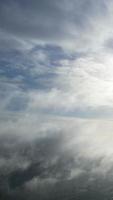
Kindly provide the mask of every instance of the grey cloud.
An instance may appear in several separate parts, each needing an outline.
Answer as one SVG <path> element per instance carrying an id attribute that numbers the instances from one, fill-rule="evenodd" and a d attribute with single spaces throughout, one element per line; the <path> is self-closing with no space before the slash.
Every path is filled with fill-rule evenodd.
<path id="1" fill-rule="evenodd" d="M 25 116 L 21 115 L 17 117 L 11 117 L 11 114 L 8 120 L 6 117 L 2 122 L 0 138 L 0 194 L 6 199 L 14 198 L 18 199 L 35 199 L 39 197 L 42 199 L 58 199 L 67 197 L 69 200 L 78 196 L 80 200 L 88 196 L 101 199 L 103 196 L 107 198 L 111 197 L 112 191 L 110 186 L 113 182 L 111 174 L 112 174 L 112 168 L 113 164 L 112 159 L 112 144 L 111 140 L 112 132 L 112 122 L 90 120 L 70 119 L 45 116 Z"/>
<path id="2" fill-rule="evenodd" d="M 97 2 L 90 0 L 80 1 L 76 0 L 76 1 L 71 0 L 70 2 L 66 0 L 60 1 L 54 1 L 50 0 L 48 1 L 42 0 L 44 1 L 38 1 L 35 0 L 31 1 L 10 1 L 10 3 L 7 1 L 1 2 L 0 14 L 0 18 L 1 30 L 7 33 L 11 34 L 19 40 L 19 38 L 29 44 L 28 40 L 40 42 L 45 43 L 45 42 L 50 43 L 56 43 L 60 42 L 61 45 L 67 43 L 67 44 L 71 43 L 71 46 L 75 41 L 75 48 L 79 48 L 82 44 L 77 44 L 81 34 L 81 39 L 85 44 L 85 42 L 89 43 L 90 48 L 90 42 L 96 40 L 95 35 L 91 38 L 87 38 L 87 32 L 91 33 L 96 28 L 94 24 L 95 20 L 101 20 L 101 18 L 106 15 L 108 8 L 108 4 L 104 1 L 100 0 Z M 83 34 L 84 31 L 84 36 Z"/>
<path id="3" fill-rule="evenodd" d="M 81 200 L 85 197 L 85 198 L 98 199 L 108 198 L 112 196 L 112 191 L 110 186 L 113 182 L 112 178 L 108 177 L 111 175 L 112 171 L 107 173 L 107 178 L 100 175 L 92 174 L 90 171 L 99 165 L 102 159 L 92 160 L 74 157 L 66 147 L 62 155 L 60 147 L 63 143 L 61 136 L 53 134 L 53 137 L 46 137 L 42 139 L 36 139 L 29 142 L 31 143 L 25 142 L 23 143 L 21 139 L 17 138 L 9 137 L 0 137 L 0 141 L 2 145 L 1 150 L 9 153 L 12 158 L 16 154 L 16 160 L 12 162 L 12 167 L 8 165 L 6 171 L 6 167 L 0 168 L 0 184 L 1 182 L 0 190 L 0 194 L 2 198 L 7 199 L 25 199 L 26 197 L 29 199 L 34 199 L 34 200 L 38 198 L 43 199 L 58 199 L 60 198 L 65 199 L 66 196 L 69 200 L 73 198 L 77 197 Z M 19 156 L 24 158 L 23 163 L 26 157 L 30 161 L 28 165 L 22 168 L 22 165 L 18 166 L 13 166 L 19 158 Z M 70 177 L 71 170 L 77 170 L 78 168 L 81 169 L 81 173 L 77 176 Z M 45 159 L 42 158 L 45 153 Z M 4 156 L 4 157 L 7 163 L 7 158 Z M 51 179 L 56 180 L 55 182 Z"/>
<path id="4" fill-rule="evenodd" d="M 112 68 L 113 61 L 112 54 L 106 52 L 106 48 L 112 48 L 112 21 L 113 17 L 112 12 L 112 1 L 98 0 L 86 0 L 82 1 L 78 0 L 64 0 L 60 1 L 46 0 L 10 0 L 0 0 L 0 40 L 1 68 L 0 101 L 1 99 L 0 107 L 1 111 L 0 118 L 0 199 L 9 200 L 17 199 L 40 200 L 79 199 L 104 200 L 112 198 L 113 172 L 113 163 L 112 159 L 113 151 L 113 125 L 112 121 L 102 119 L 105 115 L 112 116 L 112 107 L 113 103 L 112 96 L 112 87 L 113 83 Z M 77 114 L 82 118 L 85 116 L 92 119 L 85 119 L 71 118 Z M 101 119 L 93 120 L 98 115 Z M 72 50 L 68 51 L 68 45 Z M 100 47 L 104 47 L 101 52 Z"/>
<path id="5" fill-rule="evenodd" d="M 113 38 L 112 37 L 110 38 L 106 41 L 105 42 L 105 46 L 104 44 L 105 48 L 107 48 L 110 52 L 110 49 L 112 53 L 113 47 Z"/>
<path id="6" fill-rule="evenodd" d="M 45 2 L 47 1 L 39 1 L 25 2 L 25 6 L 23 6 L 23 2 L 16 2 L 15 4 L 13 0 L 9 5 L 8 1 L 7 4 L 2 3 L 4 4 L 1 7 L 1 19 L 2 17 L 1 27 L 14 34 L 16 33 L 18 35 L 26 37 L 31 37 L 40 38 L 38 39 L 45 37 L 45 38 L 52 37 L 54 31 L 55 36 L 57 34 L 57 28 L 61 26 L 54 22 L 58 22 L 60 18 L 62 21 L 62 13 L 58 7 L 55 2 L 51 1 Z M 50 32 L 51 30 L 52 34 L 50 36 Z M 51 13 L 50 14 L 50 15 L 47 14 Z"/>

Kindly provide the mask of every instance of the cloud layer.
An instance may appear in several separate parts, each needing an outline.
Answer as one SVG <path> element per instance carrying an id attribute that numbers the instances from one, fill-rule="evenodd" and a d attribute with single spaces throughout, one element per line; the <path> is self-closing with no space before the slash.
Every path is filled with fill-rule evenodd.
<path id="1" fill-rule="evenodd" d="M 48 2 L 44 1 L 21 1 L 11 1 L 10 4 L 7 0 L 3 2 L 1 1 L 1 24 L 0 28 L 1 40 L 1 55 L 0 59 L 1 67 L 1 72 L 2 92 L 1 96 L 8 96 L 8 98 L 4 100 L 2 107 L 7 110 L 20 110 L 27 109 L 28 112 L 33 112 L 37 110 L 41 112 L 46 112 L 65 115 L 66 114 L 84 117 L 84 116 L 97 117 L 112 117 L 112 83 L 113 79 L 112 74 L 112 66 L 113 62 L 112 55 L 112 28 L 111 24 L 112 20 L 112 1 L 110 0 L 107 2 L 99 0 L 98 2 L 88 1 L 67 1 L 57 2 L 49 0 Z M 8 90 L 7 94 L 3 91 Z M 13 88 L 11 92 L 9 87 Z"/>
<path id="2" fill-rule="evenodd" d="M 112 170 L 113 164 L 112 157 L 113 153 L 112 144 L 112 134 L 113 128 L 112 121 L 100 120 L 90 120 L 70 118 L 66 118 L 48 117 L 48 114 L 45 118 L 40 116 L 25 116 L 12 119 L 5 119 L 5 123 L 2 122 L 0 139 L 1 143 L 0 150 L 0 179 L 1 185 L 0 189 L 2 197 L 6 199 L 11 198 L 26 198 L 27 194 L 29 199 L 36 199 L 40 197 L 42 199 L 50 199 L 65 198 L 65 194 L 70 199 L 77 196 L 81 199 L 86 196 L 91 196 L 91 198 L 110 198 L 112 195 L 111 185 L 113 181 L 112 178 Z M 53 195 L 56 190 L 59 194 L 59 196 Z M 52 196 L 48 196 L 50 191 Z M 97 195 L 94 195 L 95 191 Z"/>
<path id="3" fill-rule="evenodd" d="M 46 0 L 10 0 L 1 0 L 0 3 L 0 199 L 23 199 L 33 200 L 38 199 L 42 200 L 73 199 L 95 199 L 104 200 L 112 198 L 112 187 L 113 181 L 112 174 L 113 162 L 112 158 L 113 152 L 113 125 L 112 121 L 113 115 L 113 31 L 112 23 L 113 19 L 113 4 L 112 0 L 104 1 L 106 0 L 64 0 L 60 1 Z"/>
<path id="4" fill-rule="evenodd" d="M 1 1 L 1 22 L 0 20 L 1 26 L 1 38 L 5 40 L 5 44 L 10 43 L 9 36 L 13 39 L 13 44 L 18 45 L 19 42 L 27 47 L 31 44 L 36 42 L 45 43 L 53 43 L 61 45 L 70 49 L 71 48 L 75 49 L 75 51 L 88 50 L 94 50 L 100 48 L 108 39 L 112 37 L 112 0 L 107 1 L 99 0 L 100 1 L 85 0 L 84 2 L 76 0 L 76 1 L 71 0 L 70 2 L 66 0 L 62 1 L 63 2 L 58 1 L 58 2 L 50 0 L 46 1 L 34 0 L 32 2 L 28 1 L 11 1 L 10 3 L 6 0 L 5 2 Z"/>

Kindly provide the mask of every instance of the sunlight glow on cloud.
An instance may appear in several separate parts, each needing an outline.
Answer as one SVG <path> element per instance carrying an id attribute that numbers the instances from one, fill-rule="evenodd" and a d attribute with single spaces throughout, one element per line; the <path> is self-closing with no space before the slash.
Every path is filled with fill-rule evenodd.
<path id="1" fill-rule="evenodd" d="M 38 199 L 45 200 L 69 199 L 106 200 L 111 199 L 113 193 L 111 187 L 113 184 L 113 112 L 113 26 L 113 0 L 69 0 L 56 1 L 50 0 L 10 0 L 1 0 L 0 3 L 0 199 L 23 199 L 34 200 Z"/>

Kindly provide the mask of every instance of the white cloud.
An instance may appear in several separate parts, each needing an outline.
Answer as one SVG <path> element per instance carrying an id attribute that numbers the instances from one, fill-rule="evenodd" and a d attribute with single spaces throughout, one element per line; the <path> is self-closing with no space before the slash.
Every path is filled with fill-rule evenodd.
<path id="1" fill-rule="evenodd" d="M 80 111 L 84 111 L 88 109 L 94 110 L 105 111 L 104 115 L 106 115 L 106 111 L 108 108 L 108 114 L 111 108 L 112 110 L 113 108 L 113 61 L 111 53 L 100 53 L 98 54 L 90 54 L 83 58 L 79 58 L 75 60 L 70 60 L 72 61 L 67 60 L 61 61 L 60 66 L 55 69 L 56 76 L 51 81 L 51 87 L 48 91 L 40 90 L 39 91 L 35 90 L 29 93 L 29 100 L 30 98 L 28 109 L 32 111 L 37 109 L 38 110 L 42 110 L 46 109 L 50 111 L 59 111 L 63 112 L 67 111 L 72 112 L 76 111 L 76 109 L 80 109 Z"/>
<path id="2" fill-rule="evenodd" d="M 36 140 L 39 138 L 45 138 L 45 140 L 49 138 L 56 138 L 57 135 L 60 140 L 60 144 L 58 144 L 58 149 L 59 155 L 65 154 L 70 156 L 75 159 L 76 163 L 81 160 L 95 161 L 100 160 L 98 165 L 96 162 L 92 170 L 93 174 L 98 172 L 98 174 L 102 167 L 102 173 L 109 171 L 113 165 L 112 159 L 113 151 L 113 134 L 112 136 L 113 129 L 113 125 L 112 120 L 85 120 L 74 118 L 69 118 L 39 115 L 34 115 L 28 114 L 30 115 L 20 115 L 11 117 L 11 116 L 0 123 L 1 131 L 0 129 L 0 134 L 5 136 L 5 135 L 9 137 L 15 135 L 21 142 L 27 141 L 31 141 Z M 83 167 L 81 165 L 80 171 L 72 168 L 72 175 L 77 176 L 81 174 L 84 170 L 84 164 Z"/>

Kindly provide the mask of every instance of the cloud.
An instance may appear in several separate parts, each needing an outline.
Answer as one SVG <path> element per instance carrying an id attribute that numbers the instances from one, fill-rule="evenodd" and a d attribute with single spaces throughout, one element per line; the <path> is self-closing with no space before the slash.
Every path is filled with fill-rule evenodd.
<path id="1" fill-rule="evenodd" d="M 21 58 L 20 68 L 18 67 L 15 69 L 9 65 L 8 66 L 9 71 L 4 71 L 4 76 L 5 77 L 1 76 L 1 97 L 3 104 L 1 104 L 1 108 L 2 112 L 13 111 L 21 111 L 26 114 L 33 113 L 45 113 L 59 115 L 66 115 L 83 117 L 100 118 L 100 117 L 105 118 L 112 117 L 112 103 L 113 105 L 112 94 L 113 86 L 112 67 L 113 63 L 112 54 L 103 52 L 104 53 L 87 54 L 87 55 L 69 59 L 65 57 L 66 55 L 61 53 L 62 56 L 58 59 L 57 57 L 57 66 L 51 63 L 51 57 L 54 53 L 53 48 L 48 46 L 49 50 L 41 49 L 37 49 L 31 56 L 31 64 L 27 66 L 23 67 L 27 60 L 27 58 L 23 61 Z M 40 51 L 42 52 L 44 57 L 43 62 L 38 58 L 38 54 L 40 57 Z M 37 52 L 37 65 L 36 60 L 32 61 L 36 55 Z M 53 65 L 53 69 L 51 71 L 51 65 Z M 36 66 L 32 65 L 36 63 Z"/>
<path id="2" fill-rule="evenodd" d="M 51 148 L 55 149 L 55 153 L 58 149 L 58 151 L 63 152 L 70 150 L 72 155 L 76 157 L 77 154 L 85 158 L 93 159 L 97 158 L 106 157 L 112 156 L 112 131 L 113 129 L 112 124 L 112 120 L 102 120 L 84 119 L 65 117 L 58 117 L 46 115 L 26 115 L 22 115 L 12 116 L 7 117 L 4 121 L 1 121 L 1 139 L 5 137 L 6 139 L 11 137 L 15 137 L 20 138 L 19 141 L 28 142 L 32 141 L 37 139 L 36 147 L 43 148 L 41 152 L 45 152 L 47 160 L 54 152 Z M 49 146 L 50 142 L 52 144 Z M 35 147 L 34 150 L 35 152 Z"/>
<path id="3" fill-rule="evenodd" d="M 2 187 L 1 190 L 1 194 L 8 195 L 8 197 L 22 195 L 26 197 L 26 193 L 28 190 L 38 198 L 39 194 L 35 192 L 40 189 L 40 194 L 42 199 L 42 192 L 46 193 L 47 198 L 49 198 L 48 192 L 53 188 L 52 192 L 58 187 L 59 195 L 64 195 L 61 190 L 65 191 L 66 184 L 68 188 L 67 195 L 72 194 L 71 188 L 74 188 L 74 195 L 78 194 L 81 195 L 85 194 L 88 195 L 93 190 L 90 188 L 100 191 L 97 186 L 97 183 L 101 185 L 101 190 L 105 193 L 105 183 L 107 182 L 106 190 L 109 191 L 109 181 L 112 181 L 108 178 L 112 173 L 112 165 L 113 167 L 112 156 L 113 152 L 112 147 L 112 134 L 113 128 L 112 121 L 102 120 L 86 120 L 71 118 L 48 117 L 40 116 L 26 116 L 26 117 L 22 115 L 16 119 L 15 117 L 11 119 L 11 115 L 9 119 L 4 121 L 4 125 L 1 129 L 0 142 L 0 173 L 4 175 L 0 179 Z M 47 191 L 44 189 L 47 183 L 48 186 Z M 79 187 L 75 191 L 75 185 Z M 57 187 L 57 184 L 61 186 Z M 111 195 L 110 191 L 109 195 Z"/>
<path id="4" fill-rule="evenodd" d="M 7 93 L 7 98 L 3 101 L 2 110 L 6 111 L 11 109 L 16 111 L 16 106 L 19 102 L 18 111 L 27 110 L 26 112 L 43 112 L 60 115 L 66 115 L 86 117 L 112 117 L 112 64 L 113 64 L 111 51 L 105 52 L 111 48 L 108 41 L 112 39 L 112 29 L 110 25 L 112 20 L 112 16 L 111 1 L 107 2 L 99 0 L 97 4 L 92 1 L 72 1 L 69 3 L 68 1 L 58 2 L 48 1 L 48 4 L 43 0 L 42 2 L 33 0 L 32 2 L 21 1 L 1 2 L 1 36 L 2 44 L 0 64 L 1 64 L 1 80 L 3 87 L 3 91 L 6 87 L 9 88 L 11 84 L 15 89 Z M 70 52 L 66 47 L 67 42 L 72 48 Z M 24 49 L 24 44 L 28 44 L 29 48 Z M 19 46 L 19 40 L 23 46 L 21 49 Z M 9 46 L 9 51 L 6 47 L 7 41 Z M 14 47 L 12 47 L 9 43 L 13 43 Z M 107 19 L 103 19 L 105 15 Z"/>
<path id="5" fill-rule="evenodd" d="M 18 41 L 20 40 L 20 46 L 25 43 L 25 47 L 38 43 L 51 43 L 56 44 L 60 43 L 61 46 L 70 49 L 75 49 L 78 51 L 94 51 L 102 46 L 107 39 L 112 36 L 112 30 L 111 26 L 112 20 L 112 3 L 110 0 L 107 2 L 100 0 L 95 2 L 87 0 L 83 2 L 77 0 L 75 1 L 71 0 L 70 2 L 66 1 L 58 2 L 54 2 L 50 0 L 48 2 L 44 1 L 46 0 L 40 1 L 33 0 L 32 3 L 27 1 L 15 1 L 17 2 L 11 1 L 10 3 L 7 1 L 1 3 L 1 7 L 0 11 L 1 15 L 0 20 L 1 18 L 1 32 L 5 32 L 5 33 L 10 35 Z"/>
<path id="6" fill-rule="evenodd" d="M 59 61 L 59 65 L 54 71 L 55 76 L 50 79 L 50 85 L 49 90 L 37 90 L 39 91 L 34 90 L 28 93 L 30 99 L 28 107 L 28 111 L 36 111 L 40 110 L 60 114 L 61 112 L 65 114 L 67 113 L 73 115 L 78 115 L 82 117 L 82 113 L 84 117 L 84 112 L 89 112 L 89 116 L 95 116 L 112 117 L 112 89 L 113 91 L 112 83 L 113 85 L 112 68 L 113 62 L 111 54 L 102 53 L 98 54 L 90 54 L 86 56 L 71 60 L 66 59 Z"/>
<path id="7" fill-rule="evenodd" d="M 110 0 L 106 1 L 102 0 L 95 1 L 91 0 L 77 1 L 79 0 L 65 0 L 59 1 L 45 0 L 39 1 L 21 0 L 12 1 L 5 0 L 0 2 L 0 102 L 0 174 L 0 198 L 3 199 L 46 199 L 85 199 L 108 199 L 112 197 L 112 190 L 111 185 L 113 184 L 112 175 L 113 162 L 112 160 L 113 150 L 112 148 L 113 138 L 112 134 L 113 130 L 112 120 L 113 114 L 113 75 L 112 40 L 113 2 Z"/>
<path id="8" fill-rule="evenodd" d="M 99 192 L 100 190 L 97 186 L 99 183 L 103 194 L 108 194 L 110 184 L 112 181 L 110 177 L 112 173 L 112 165 L 113 167 L 112 156 L 113 152 L 112 145 L 112 135 L 113 129 L 112 120 L 102 120 L 84 119 L 46 115 L 16 114 L 12 116 L 10 115 L 5 116 L 0 123 L 1 130 L 0 131 L 0 177 L 1 185 L 0 189 L 3 196 L 6 195 L 13 198 L 21 195 L 26 197 L 29 192 L 37 198 L 40 194 L 43 200 L 43 192 L 49 200 L 49 192 L 58 189 L 59 195 L 64 195 L 64 191 L 67 191 L 67 195 L 72 195 L 72 188 L 74 187 L 74 195 L 79 194 L 80 195 L 87 195 L 91 192 L 93 196 L 92 188 Z M 48 185 L 47 190 L 43 189 Z M 109 196 L 111 196 L 111 192 L 109 192 Z M 77 186 L 78 190 L 75 190 Z"/>

